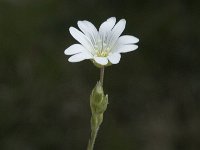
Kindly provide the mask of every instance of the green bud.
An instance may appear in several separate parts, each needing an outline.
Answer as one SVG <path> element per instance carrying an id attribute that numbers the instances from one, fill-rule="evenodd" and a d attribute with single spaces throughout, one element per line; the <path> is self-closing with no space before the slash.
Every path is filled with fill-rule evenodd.
<path id="1" fill-rule="evenodd" d="M 101 114 L 96 114 L 92 115 L 91 120 L 91 129 L 93 130 L 99 128 L 99 127 L 103 121 L 103 113 Z"/>
<path id="2" fill-rule="evenodd" d="M 108 95 L 105 96 L 104 94 L 103 87 L 102 88 L 101 82 L 97 82 L 97 83 L 92 92 L 90 96 L 90 106 L 93 114 L 100 114 L 104 113 L 105 109 L 106 110 L 108 102 Z"/>

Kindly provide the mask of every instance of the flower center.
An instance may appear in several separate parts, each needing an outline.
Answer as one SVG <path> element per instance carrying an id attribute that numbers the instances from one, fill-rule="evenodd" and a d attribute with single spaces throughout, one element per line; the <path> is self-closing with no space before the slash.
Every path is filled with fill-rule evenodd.
<path id="1" fill-rule="evenodd" d="M 99 57 L 107 57 L 108 55 L 108 51 L 102 50 L 98 51 L 97 51 L 96 55 Z"/>
<path id="2" fill-rule="evenodd" d="M 102 41 L 103 40 L 99 40 L 97 43 L 97 44 L 94 45 L 95 53 L 96 56 L 99 57 L 107 57 L 108 56 L 110 52 L 110 48 L 107 43 Z"/>

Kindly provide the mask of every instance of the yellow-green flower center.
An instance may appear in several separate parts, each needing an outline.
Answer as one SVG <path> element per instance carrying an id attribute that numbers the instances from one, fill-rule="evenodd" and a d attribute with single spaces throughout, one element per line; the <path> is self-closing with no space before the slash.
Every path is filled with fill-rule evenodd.
<path id="1" fill-rule="evenodd" d="M 107 57 L 108 55 L 108 51 L 103 50 L 101 51 L 97 51 L 96 55 L 99 57 Z"/>

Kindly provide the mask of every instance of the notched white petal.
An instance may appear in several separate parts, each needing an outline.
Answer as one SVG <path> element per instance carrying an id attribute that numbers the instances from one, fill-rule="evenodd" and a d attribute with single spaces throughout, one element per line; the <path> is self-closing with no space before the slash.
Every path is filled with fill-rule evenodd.
<path id="1" fill-rule="evenodd" d="M 114 23 L 114 25 L 116 21 L 116 17 L 111 17 L 106 20 L 109 21 L 110 21 Z"/>
<path id="2" fill-rule="evenodd" d="M 69 30 L 71 35 L 79 42 L 86 48 L 90 51 L 92 51 L 92 47 L 91 42 L 84 34 L 77 29 L 73 27 L 70 27 Z"/>
<path id="3" fill-rule="evenodd" d="M 139 40 L 139 39 L 133 36 L 129 35 L 124 35 L 120 37 L 119 36 L 118 42 L 121 44 L 134 44 L 140 41 Z"/>
<path id="4" fill-rule="evenodd" d="M 112 30 L 110 37 L 111 35 L 111 41 L 110 46 L 113 46 L 118 39 L 120 35 L 121 35 L 125 28 L 126 24 L 126 20 L 125 19 L 121 19 L 114 27 Z"/>
<path id="5" fill-rule="evenodd" d="M 95 41 L 95 39 L 97 32 L 94 27 L 95 26 L 91 27 L 87 25 L 89 24 L 85 21 L 78 21 L 77 25 L 78 23 L 78 26 L 85 35 L 90 38 L 91 41 Z"/>
<path id="6" fill-rule="evenodd" d="M 88 51 L 80 44 L 74 44 L 72 45 L 65 50 L 64 53 L 66 55 L 71 55 L 86 51 Z"/>
<path id="7" fill-rule="evenodd" d="M 85 20 L 83 21 L 91 31 L 96 39 L 97 35 L 98 37 L 98 32 L 96 28 L 91 22 Z"/>
<path id="8" fill-rule="evenodd" d="M 94 57 L 95 62 L 96 62 L 101 65 L 107 65 L 108 63 L 108 59 L 105 57 Z"/>
<path id="9" fill-rule="evenodd" d="M 90 31 L 86 25 L 85 25 L 84 21 L 78 21 L 77 24 L 78 26 L 85 35 L 88 35 Z"/>
<path id="10" fill-rule="evenodd" d="M 118 64 L 121 58 L 121 54 L 119 53 L 112 53 L 114 54 L 110 54 L 108 57 L 109 61 L 113 64 Z"/>
<path id="11" fill-rule="evenodd" d="M 119 53 L 124 53 L 133 51 L 137 49 L 139 47 L 136 45 L 124 45 L 122 46 L 121 46 L 115 51 Z"/>
<path id="12" fill-rule="evenodd" d="M 72 56 L 67 60 L 70 62 L 78 62 L 82 61 L 86 59 L 91 59 L 92 58 L 91 55 L 90 55 L 86 53 L 79 53 L 77 54 L 76 54 Z"/>
<path id="13" fill-rule="evenodd" d="M 111 30 L 114 26 L 116 22 L 116 18 L 114 17 L 112 17 L 106 20 L 106 21 L 102 23 L 99 29 L 99 33 L 101 34 L 105 34 Z"/>

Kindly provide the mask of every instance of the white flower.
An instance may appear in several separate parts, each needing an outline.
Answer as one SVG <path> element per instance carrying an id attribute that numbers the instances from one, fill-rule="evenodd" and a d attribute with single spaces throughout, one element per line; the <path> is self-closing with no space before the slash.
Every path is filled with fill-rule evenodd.
<path id="1" fill-rule="evenodd" d="M 79 62 L 88 59 L 92 60 L 95 64 L 102 66 L 105 66 L 111 64 L 115 64 L 119 63 L 121 57 L 121 53 L 124 53 L 132 51 L 137 49 L 139 47 L 134 43 L 138 43 L 139 39 L 135 37 L 130 35 L 126 35 L 120 36 L 124 30 L 125 29 L 126 21 L 125 19 L 121 19 L 116 25 L 116 19 L 115 17 L 111 17 L 106 21 L 102 23 L 98 31 L 94 25 L 88 21 L 78 21 L 78 27 L 79 27 L 81 31 L 80 31 L 73 27 L 70 27 L 69 30 L 71 34 L 80 44 L 75 44 L 67 48 L 64 52 L 67 55 L 72 55 L 69 59 L 68 58 L 69 62 Z"/>

